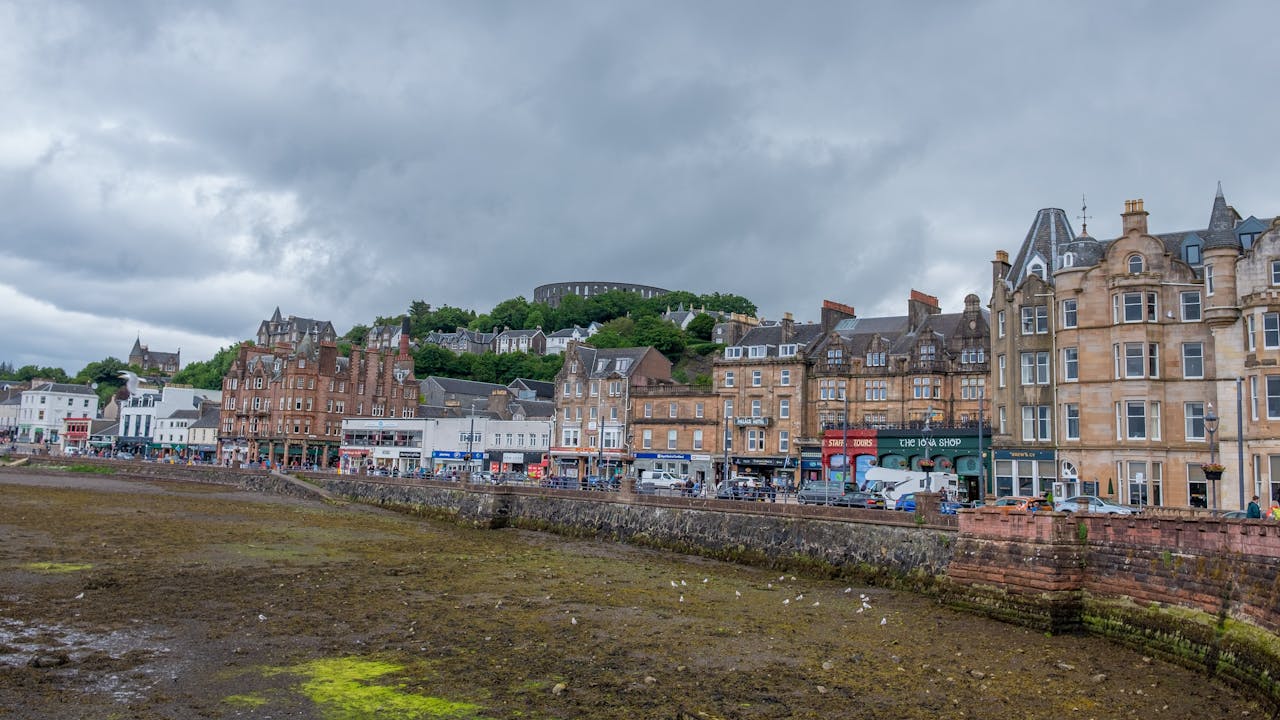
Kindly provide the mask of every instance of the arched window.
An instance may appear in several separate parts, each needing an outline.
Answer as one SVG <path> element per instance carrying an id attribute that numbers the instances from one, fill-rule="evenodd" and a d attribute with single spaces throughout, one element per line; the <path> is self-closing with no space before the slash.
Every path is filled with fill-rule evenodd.
<path id="1" fill-rule="evenodd" d="M 1128 257 L 1128 271 L 1132 274 L 1142 273 L 1144 269 L 1144 258 L 1140 255 L 1136 254 Z"/>

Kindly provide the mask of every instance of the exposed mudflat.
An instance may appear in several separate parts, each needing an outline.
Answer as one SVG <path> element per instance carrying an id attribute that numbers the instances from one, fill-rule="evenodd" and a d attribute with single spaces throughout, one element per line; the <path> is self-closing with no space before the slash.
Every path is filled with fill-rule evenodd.
<path id="1" fill-rule="evenodd" d="M 942 608 L 922 597 L 603 543 L 509 530 L 472 530 L 351 505 L 339 507 L 199 485 L 68 474 L 60 476 L 1 472 L 0 477 L 0 718 L 999 718 L 1234 718 L 1263 716 L 1260 708 L 1223 684 L 1094 638 L 1047 636 Z"/>

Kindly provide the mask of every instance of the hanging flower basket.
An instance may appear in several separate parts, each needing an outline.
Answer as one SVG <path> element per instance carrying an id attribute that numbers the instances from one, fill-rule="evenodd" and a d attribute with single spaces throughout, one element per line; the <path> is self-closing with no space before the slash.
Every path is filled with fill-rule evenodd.
<path id="1" fill-rule="evenodd" d="M 933 469 L 935 465 L 934 461 L 925 459 L 927 460 L 921 460 L 918 464 L 919 469 L 925 471 L 929 471 Z"/>
<path id="2" fill-rule="evenodd" d="M 952 466 L 952 462 L 948 459 L 944 459 L 940 462 L 940 466 L 944 469 L 950 469 Z"/>
<path id="3" fill-rule="evenodd" d="M 1226 469 L 1224 465 L 1216 463 L 1206 463 L 1201 466 L 1207 480 L 1219 480 Z"/>

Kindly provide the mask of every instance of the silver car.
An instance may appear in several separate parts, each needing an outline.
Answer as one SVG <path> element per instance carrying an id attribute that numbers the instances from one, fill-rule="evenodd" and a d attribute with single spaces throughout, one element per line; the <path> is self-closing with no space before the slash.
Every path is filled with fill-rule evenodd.
<path id="1" fill-rule="evenodd" d="M 1080 510 L 1082 501 L 1086 506 L 1083 511 L 1088 513 L 1126 515 L 1137 514 L 1140 510 L 1106 501 L 1096 496 L 1088 495 L 1079 495 L 1055 501 L 1054 509 L 1059 512 L 1074 512 Z"/>

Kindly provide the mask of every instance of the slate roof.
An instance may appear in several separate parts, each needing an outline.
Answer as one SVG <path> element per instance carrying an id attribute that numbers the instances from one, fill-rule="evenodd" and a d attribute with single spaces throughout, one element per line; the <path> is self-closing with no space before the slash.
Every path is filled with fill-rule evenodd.
<path id="1" fill-rule="evenodd" d="M 1011 267 L 1007 280 L 1011 287 L 1016 288 L 1025 280 L 1032 262 L 1037 256 L 1045 262 L 1046 278 L 1051 278 L 1054 271 L 1058 269 L 1059 245 L 1070 241 L 1076 237 L 1063 210 L 1056 208 L 1046 208 L 1038 211 L 1035 218 Z"/>
<path id="2" fill-rule="evenodd" d="M 465 395 L 488 396 L 495 390 L 507 388 L 500 384 L 444 377 L 445 376 L 427 376 L 419 384 L 433 382 L 445 392 Z"/>
<path id="3" fill-rule="evenodd" d="M 787 329 L 787 323 L 772 324 L 756 326 L 747 331 L 734 347 L 766 346 L 766 357 L 777 357 L 779 345 L 794 344 L 803 349 L 822 336 L 822 326 L 818 323 L 799 323 L 791 324 L 790 333 Z"/>
<path id="4" fill-rule="evenodd" d="M 197 421 L 189 426 L 191 429 L 206 428 L 218 428 L 220 416 L 220 408 L 217 406 L 210 406 L 211 409 L 204 411 Z"/>
<path id="5" fill-rule="evenodd" d="M 198 420 L 201 416 L 200 410 L 196 409 L 180 409 L 172 412 L 166 419 L 181 419 Z"/>
<path id="6" fill-rule="evenodd" d="M 589 378 L 602 378 L 617 374 L 627 377 L 631 376 L 649 349 L 648 347 L 623 348 L 609 348 L 599 349 L 584 345 L 578 345 L 579 356 L 585 367 Z M 625 365 L 619 360 L 630 360 Z M 599 364 L 604 360 L 604 366 Z"/>
<path id="7" fill-rule="evenodd" d="M 1011 288 L 1016 288 L 1026 279 L 1027 267 L 1037 253 L 1047 260 L 1053 257 L 1055 267 L 1050 270 L 1048 281 L 1052 282 L 1052 270 L 1062 269 L 1065 253 L 1071 252 L 1071 266 L 1088 267 L 1099 263 L 1111 241 L 1099 240 L 1087 235 L 1073 236 L 1063 211 L 1056 209 L 1044 209 L 1039 212 L 1011 268 L 1007 281 Z M 1186 258 L 1185 249 L 1188 245 L 1199 244 L 1206 250 L 1214 248 L 1231 248 L 1239 251 L 1243 250 L 1238 233 L 1242 225 L 1255 220 L 1265 228 L 1273 222 L 1273 218 L 1243 218 L 1227 203 L 1219 182 L 1206 227 L 1162 233 L 1148 233 L 1164 244 L 1166 253 L 1178 258 Z M 1057 254 L 1052 253 L 1056 246 Z"/>
<path id="8" fill-rule="evenodd" d="M 26 392 L 46 392 L 81 395 L 91 395 L 96 396 L 96 391 L 87 386 L 73 384 L 48 382 L 39 385 Z"/>
<path id="9" fill-rule="evenodd" d="M 556 386 L 554 382 L 539 381 L 522 378 L 517 378 L 506 386 L 518 395 L 518 391 L 522 389 L 533 391 L 537 398 L 545 398 L 554 399 Z"/>
<path id="10" fill-rule="evenodd" d="M 522 412 L 527 419 L 535 419 L 550 418 L 555 415 L 556 405 L 554 401 L 548 400 L 513 400 L 508 406 L 514 416 L 516 407 L 524 411 Z"/>

